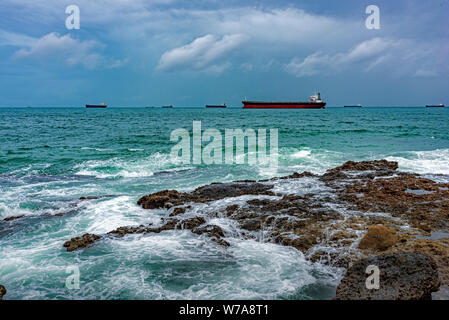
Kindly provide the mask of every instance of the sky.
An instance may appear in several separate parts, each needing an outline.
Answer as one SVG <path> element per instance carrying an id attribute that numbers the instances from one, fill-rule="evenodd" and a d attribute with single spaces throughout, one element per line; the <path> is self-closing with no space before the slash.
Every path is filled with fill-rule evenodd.
<path id="1" fill-rule="evenodd" d="M 0 107 L 25 106 L 72 107 L 104 102 L 111 106 L 128 106 L 171 105 L 186 107 L 225 102 L 230 106 L 241 106 L 242 99 L 261 100 L 306 100 L 317 88 L 329 106 L 360 104 L 367 106 L 416 106 L 449 102 L 449 0 L 369 0 L 328 1 L 242 0 L 0 0 Z M 80 9 L 80 28 L 68 30 L 66 26 L 66 7 L 74 4 Z M 370 4 L 379 7 L 380 29 L 366 28 L 366 9 Z"/>

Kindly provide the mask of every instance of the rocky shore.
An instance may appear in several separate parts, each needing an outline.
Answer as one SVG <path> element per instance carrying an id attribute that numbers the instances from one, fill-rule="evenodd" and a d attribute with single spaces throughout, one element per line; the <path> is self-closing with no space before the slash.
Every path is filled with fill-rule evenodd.
<path id="1" fill-rule="evenodd" d="M 355 262 L 347 271 L 345 276 L 338 287 L 335 300 L 431 300 L 433 292 L 438 291 L 440 284 L 437 266 L 433 259 L 428 255 L 416 252 L 397 252 L 368 257 Z M 378 290 L 366 286 L 368 275 L 366 271 L 370 266 L 376 266 L 380 271 Z"/>
<path id="2" fill-rule="evenodd" d="M 204 236 L 224 247 L 230 246 L 229 238 L 252 239 L 293 247 L 302 252 L 309 261 L 322 263 L 347 270 L 337 291 L 336 299 L 427 299 L 442 286 L 447 287 L 449 283 L 449 184 L 415 174 L 398 171 L 398 163 L 382 160 L 360 162 L 348 162 L 321 175 L 304 172 L 284 177 L 258 181 L 238 181 L 230 183 L 215 183 L 198 188 L 190 192 L 179 192 L 175 190 L 166 190 L 144 196 L 136 204 L 147 210 L 166 210 L 166 216 L 156 225 L 124 226 L 101 235 L 86 234 L 63 243 L 68 252 L 89 246 L 108 237 L 120 238 L 130 234 L 158 233 L 170 230 L 189 230 L 199 236 Z M 364 269 L 369 263 L 380 267 L 380 289 L 367 291 L 364 287 L 367 276 Z M 226 224 L 218 223 L 223 220 L 234 222 Z"/>
<path id="3" fill-rule="evenodd" d="M 7 292 L 5 287 L 2 285 L 0 285 L 0 300 L 2 300 L 4 295 L 6 295 L 6 291 Z"/>

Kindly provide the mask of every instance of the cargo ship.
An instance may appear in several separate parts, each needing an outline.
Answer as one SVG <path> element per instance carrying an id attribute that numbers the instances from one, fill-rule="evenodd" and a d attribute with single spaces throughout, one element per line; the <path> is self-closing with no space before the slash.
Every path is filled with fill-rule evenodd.
<path id="1" fill-rule="evenodd" d="M 348 108 L 359 108 L 363 107 L 359 104 L 357 105 L 346 105 L 343 107 Z"/>
<path id="2" fill-rule="evenodd" d="M 244 109 L 325 109 L 326 104 L 321 98 L 320 92 L 311 96 L 309 101 L 305 102 L 292 101 L 288 102 L 279 102 L 273 101 L 269 102 L 261 101 L 242 101 Z"/>
<path id="3" fill-rule="evenodd" d="M 170 106 L 162 106 L 162 108 L 173 108 L 173 105 L 168 105 Z"/>
<path id="4" fill-rule="evenodd" d="M 440 107 L 442 108 L 446 106 L 444 104 L 440 104 L 438 105 L 426 105 L 427 108 L 431 108 Z"/>
<path id="5" fill-rule="evenodd" d="M 224 103 L 221 105 L 206 105 L 206 108 L 225 108 L 228 106 Z"/>
<path id="6" fill-rule="evenodd" d="M 104 103 L 103 103 L 99 105 L 92 105 L 86 104 L 86 108 L 105 108 L 108 106 Z"/>

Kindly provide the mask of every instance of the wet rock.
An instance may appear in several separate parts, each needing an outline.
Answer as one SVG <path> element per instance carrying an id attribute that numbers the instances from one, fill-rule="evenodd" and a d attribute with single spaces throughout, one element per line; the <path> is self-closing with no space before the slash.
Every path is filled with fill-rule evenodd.
<path id="1" fill-rule="evenodd" d="M 434 241 L 427 239 L 418 239 L 412 236 L 408 236 L 407 241 L 399 246 L 398 245 L 388 250 L 391 252 L 397 252 L 408 251 L 417 252 L 431 256 L 436 263 L 438 267 L 439 277 L 443 285 L 447 286 L 449 283 L 449 247 L 447 244 L 441 243 L 438 241 Z"/>
<path id="2" fill-rule="evenodd" d="M 398 173 L 397 176 L 377 179 L 370 179 L 356 180 L 351 184 L 347 184 L 344 189 L 337 191 L 339 200 L 353 205 L 356 210 L 364 212 L 385 212 L 390 214 L 395 217 L 398 217 L 423 230 L 443 230 L 449 228 L 449 191 L 445 189 L 449 184 L 440 184 L 428 179 L 412 174 L 402 174 Z"/>
<path id="3" fill-rule="evenodd" d="M 2 300 L 3 296 L 6 295 L 7 291 L 5 287 L 2 285 L 0 285 L 0 300 Z"/>
<path id="4" fill-rule="evenodd" d="M 384 226 L 371 226 L 366 234 L 360 242 L 358 247 L 361 249 L 370 249 L 382 251 L 387 249 L 392 246 L 397 242 L 397 237 L 395 232 L 389 229 Z"/>
<path id="5" fill-rule="evenodd" d="M 181 193 L 175 190 L 165 190 L 140 198 L 137 203 L 137 204 L 142 206 L 142 208 L 147 209 L 152 209 L 163 208 L 168 202 L 172 206 L 177 203 L 181 201 Z"/>
<path id="6" fill-rule="evenodd" d="M 230 197 L 237 197 L 243 195 L 275 195 L 270 191 L 273 185 L 269 185 L 255 182 L 233 182 L 231 183 L 212 183 L 212 184 L 200 187 L 191 192 L 185 193 L 180 193 L 175 190 L 166 190 L 145 196 L 138 200 L 137 204 L 142 206 L 142 208 L 146 209 L 169 208 L 175 206 L 182 205 L 188 202 L 193 202 L 202 203 L 214 201 Z"/>
<path id="7" fill-rule="evenodd" d="M 145 227 L 141 225 L 142 226 L 135 227 L 131 227 L 123 226 L 125 227 L 120 227 L 114 230 L 109 232 L 108 235 L 113 235 L 117 237 L 123 237 L 128 234 L 145 233 L 148 229 L 148 227 Z"/>
<path id="8" fill-rule="evenodd" d="M 118 237 L 123 237 L 129 234 L 139 234 L 156 233 L 160 233 L 164 231 L 172 230 L 176 229 L 178 223 L 178 219 L 167 219 L 162 221 L 162 225 L 157 227 L 153 226 L 152 224 L 136 226 L 128 226 L 120 227 L 106 234 Z"/>
<path id="9" fill-rule="evenodd" d="M 186 229 L 191 230 L 205 223 L 207 221 L 202 217 L 197 217 L 189 219 L 183 220 L 182 220 L 177 224 L 177 228 L 180 229 Z"/>
<path id="10" fill-rule="evenodd" d="M 228 247 L 223 230 L 217 226 L 208 225 L 206 221 L 216 218 L 227 218 L 232 220 L 233 235 L 242 239 L 256 239 L 293 247 L 304 253 L 305 258 L 334 266 L 346 268 L 368 254 L 411 252 L 418 252 L 432 256 L 438 267 L 441 281 L 449 286 L 449 246 L 441 241 L 417 239 L 418 234 L 429 236 L 432 231 L 449 232 L 449 184 L 436 182 L 416 174 L 397 171 L 397 163 L 383 160 L 357 162 L 350 161 L 319 176 L 306 172 L 264 180 L 257 182 L 249 180 L 226 183 L 215 183 L 201 187 L 189 192 L 165 190 L 139 198 L 138 204 L 146 209 L 168 209 L 167 215 L 158 226 L 148 225 L 122 227 L 110 232 L 106 236 L 118 237 L 138 233 L 145 234 L 184 229 L 199 235 L 207 235 L 211 240 Z M 327 187 L 316 191 L 292 190 L 292 194 L 273 193 L 274 182 L 280 180 L 301 179 L 306 177 L 318 180 Z M 245 205 L 230 203 L 219 213 L 215 207 L 206 206 L 209 202 L 243 196 L 252 195 Z M 201 203 L 201 215 L 195 217 L 185 213 L 194 203 Z"/>
<path id="11" fill-rule="evenodd" d="M 204 226 L 198 227 L 194 229 L 193 230 L 194 233 L 200 235 L 205 234 L 205 233 L 211 236 L 218 238 L 224 237 L 224 233 L 222 229 L 218 226 L 214 225 L 206 225 L 208 226 Z"/>
<path id="12" fill-rule="evenodd" d="M 288 176 L 280 177 L 276 177 L 269 180 L 260 180 L 263 181 L 273 181 L 280 180 L 297 179 L 307 177 L 316 177 L 318 176 L 314 174 L 306 171 L 301 173 L 295 172 Z"/>
<path id="13" fill-rule="evenodd" d="M 239 209 L 239 205 L 231 205 L 227 207 L 226 208 L 226 215 L 229 216 L 233 214 L 233 213 Z"/>
<path id="14" fill-rule="evenodd" d="M 334 168 L 327 171 L 331 173 L 343 171 L 384 171 L 382 170 L 393 171 L 398 168 L 398 163 L 393 161 L 389 161 L 382 159 L 384 160 L 362 161 L 361 162 L 349 161 L 345 162 L 344 164 L 335 168 Z"/>
<path id="15" fill-rule="evenodd" d="M 357 238 L 357 236 L 355 233 L 345 230 L 338 230 L 337 232 L 333 233 L 329 240 L 332 241 L 339 241 L 344 240 Z"/>
<path id="16" fill-rule="evenodd" d="M 69 210 L 71 211 L 62 212 L 58 213 L 52 216 L 55 217 L 62 217 L 64 216 L 73 214 L 77 212 L 77 210 Z"/>
<path id="17" fill-rule="evenodd" d="M 273 186 L 268 184 L 264 184 L 256 182 L 233 182 L 231 183 L 215 183 L 205 186 L 198 188 L 192 192 L 192 196 L 196 201 L 205 202 L 213 201 L 231 197 L 237 197 L 243 195 L 272 195 L 274 194 L 270 191 Z"/>
<path id="18" fill-rule="evenodd" d="M 341 171 L 328 171 L 320 177 L 320 181 L 321 180 L 328 183 L 327 185 L 332 187 L 332 183 L 338 182 L 340 180 L 345 180 L 350 178 L 349 176 L 345 174 Z"/>
<path id="19" fill-rule="evenodd" d="M 174 208 L 173 212 L 169 215 L 171 217 L 176 216 L 182 214 L 184 214 L 186 212 L 186 208 L 182 207 L 176 207 L 178 208 Z"/>
<path id="20" fill-rule="evenodd" d="M 243 229 L 250 231 L 257 231 L 261 229 L 262 225 L 260 219 L 253 219 L 249 220 L 245 220 L 240 222 L 240 227 Z"/>
<path id="21" fill-rule="evenodd" d="M 100 236 L 93 234 L 84 234 L 83 236 L 79 237 L 72 238 L 71 240 L 64 243 L 64 247 L 66 247 L 68 252 L 74 251 L 75 250 L 86 247 L 92 244 L 99 239 L 100 239 Z"/>
<path id="22" fill-rule="evenodd" d="M 221 239 L 212 238 L 211 240 L 215 242 L 224 247 L 229 247 L 230 245 L 230 243 L 228 241 Z"/>
<path id="23" fill-rule="evenodd" d="M 82 196 L 78 199 L 82 201 L 89 200 L 96 200 L 105 198 L 109 198 L 116 197 L 116 195 L 103 195 L 99 196 Z"/>
<path id="24" fill-rule="evenodd" d="M 164 231 L 179 229 L 184 229 L 191 230 L 205 223 L 205 219 L 201 217 L 196 217 L 188 219 L 181 220 L 175 219 L 169 219 L 163 220 L 162 226 L 156 227 L 152 226 L 152 224 L 146 226 L 126 227 L 120 227 L 108 233 L 108 234 L 113 236 L 122 237 L 128 234 L 149 233 L 160 233 Z"/>
<path id="25" fill-rule="evenodd" d="M 304 253 L 305 253 L 315 245 L 318 243 L 318 238 L 314 235 L 308 235 L 304 236 L 301 236 L 297 238 L 292 239 L 290 238 L 284 238 L 280 237 L 280 243 L 284 245 L 291 246 Z"/>
<path id="26" fill-rule="evenodd" d="M 425 222 L 421 222 L 418 220 L 416 220 L 412 222 L 413 225 L 418 228 L 428 233 L 430 233 L 432 230 L 431 225 Z"/>
<path id="27" fill-rule="evenodd" d="M 8 217 L 2 220 L 5 222 L 13 221 L 24 217 L 24 215 L 20 215 L 18 216 L 14 216 Z"/>
<path id="28" fill-rule="evenodd" d="M 231 246 L 228 242 L 222 239 L 225 236 L 223 231 L 222 228 L 216 225 L 208 225 L 206 226 L 201 226 L 193 229 L 192 232 L 199 235 L 205 234 L 209 237 L 210 237 L 212 241 L 216 242 L 220 245 L 227 247 Z"/>
<path id="29" fill-rule="evenodd" d="M 430 256 L 414 252 L 402 252 L 398 253 L 392 253 L 366 258 L 358 261 L 348 269 L 336 291 L 336 300 L 430 300 L 432 292 L 438 291 L 440 284 L 437 267 L 434 261 Z M 369 276 L 366 272 L 368 266 L 376 266 L 380 269 L 379 285 L 379 289 L 367 289 L 366 283 Z"/>

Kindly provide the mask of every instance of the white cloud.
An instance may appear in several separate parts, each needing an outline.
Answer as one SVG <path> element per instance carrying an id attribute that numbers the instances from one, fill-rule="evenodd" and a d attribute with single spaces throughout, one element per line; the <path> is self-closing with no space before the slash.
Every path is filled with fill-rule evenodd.
<path id="1" fill-rule="evenodd" d="M 0 29 L 0 46 L 8 46 L 21 47 L 30 46 L 36 42 L 36 39 L 25 35 L 12 32 L 10 32 Z"/>
<path id="2" fill-rule="evenodd" d="M 404 41 L 396 41 L 391 39 L 379 38 L 374 38 L 362 42 L 350 50 L 344 53 L 337 53 L 333 55 L 325 54 L 319 51 L 312 54 L 303 59 L 297 57 L 293 58 L 291 62 L 285 66 L 286 70 L 298 77 L 311 76 L 321 74 L 331 74 L 343 71 L 347 71 L 347 68 L 355 64 L 369 64 L 365 67 L 365 71 L 371 70 L 380 64 L 384 63 L 392 58 L 391 50 L 398 48 L 404 47 Z"/>
<path id="3" fill-rule="evenodd" d="M 420 69 L 416 71 L 414 75 L 416 77 L 431 77 L 436 76 L 439 74 L 434 70 L 426 70 Z"/>
<path id="4" fill-rule="evenodd" d="M 210 34 L 205 36 L 197 38 L 188 44 L 165 52 L 161 57 L 157 66 L 157 70 L 162 70 L 167 71 L 175 69 L 189 69 L 205 71 L 211 71 L 215 73 L 220 73 L 229 66 L 229 63 L 218 61 L 242 43 L 246 37 L 240 34 L 226 35 L 219 39 L 215 36 Z"/>
<path id="5" fill-rule="evenodd" d="M 267 10 L 247 8 L 240 8 L 238 9 L 229 9 L 210 15 L 211 19 L 217 19 L 216 27 L 217 31 L 224 33 L 242 33 L 248 35 L 253 39 L 264 44 L 268 43 L 279 43 L 312 46 L 318 44 L 325 45 L 328 41 L 335 42 L 334 37 L 336 33 L 340 34 L 341 39 L 347 31 L 355 27 L 354 21 L 340 20 L 328 16 L 311 14 L 299 9 L 291 8 Z"/>
<path id="6" fill-rule="evenodd" d="M 436 42 L 419 42 L 408 39 L 401 39 L 381 38 L 377 37 L 360 43 L 348 51 L 332 54 L 328 54 L 318 51 L 303 58 L 295 57 L 288 64 L 284 65 L 284 69 L 288 72 L 298 77 L 304 77 L 308 76 L 355 72 L 380 72 L 386 75 L 397 77 L 403 76 L 426 77 L 435 76 L 447 73 L 449 69 L 447 64 L 442 63 L 447 55 L 444 51 L 444 44 Z"/>
<path id="7" fill-rule="evenodd" d="M 26 48 L 21 48 L 14 54 L 14 58 L 19 59 L 30 59 L 44 61 L 53 60 L 51 61 L 63 63 L 69 66 L 74 66 L 81 65 L 89 69 L 94 69 L 98 67 L 112 68 L 121 66 L 125 61 L 116 60 L 106 57 L 95 51 L 95 49 L 101 49 L 103 46 L 98 42 L 90 40 L 83 41 L 73 38 L 68 34 L 60 36 L 59 34 L 53 32 L 38 39 L 35 39 L 28 44 Z"/>
<path id="8" fill-rule="evenodd" d="M 363 42 L 359 44 L 353 49 L 346 54 L 341 57 L 342 62 L 351 62 L 360 61 L 365 59 L 369 59 L 375 56 L 378 56 L 383 53 L 387 50 L 390 49 L 399 44 L 398 42 L 389 39 L 381 38 L 374 38 Z"/>
<path id="9" fill-rule="evenodd" d="M 226 5 L 207 5 L 201 0 L 187 6 L 183 1 L 169 0 L 119 0 L 103 1 L 77 0 L 81 10 L 81 30 L 94 29 L 104 43 L 114 43 L 115 47 L 109 47 L 119 54 L 123 48 L 136 66 L 145 71 L 155 66 L 160 71 L 187 69 L 202 72 L 207 71 L 219 73 L 234 65 L 242 66 L 241 71 L 250 65 L 252 70 L 269 70 L 268 61 L 275 61 L 270 70 L 276 70 L 284 66 L 287 71 L 301 77 L 325 73 L 338 73 L 351 66 L 354 71 L 375 71 L 389 66 L 399 74 L 422 76 L 436 73 L 441 74 L 446 68 L 449 49 L 441 50 L 446 41 L 438 34 L 431 33 L 410 45 L 403 40 L 397 42 L 392 39 L 417 39 L 416 26 L 432 26 L 418 10 L 414 15 L 401 19 L 391 19 L 389 26 L 380 30 L 381 37 L 365 41 L 373 33 L 364 27 L 365 13 L 361 11 L 360 17 L 314 13 L 295 8 L 293 4 L 289 7 L 277 8 L 261 5 L 255 7 Z M 45 30 L 50 26 L 58 26 L 66 18 L 64 1 L 56 0 L 41 1 L 21 0 L 1 0 L 2 12 L 11 13 L 19 12 L 30 25 L 43 25 Z M 99 47 L 92 48 L 70 59 L 65 59 L 66 63 L 79 64 L 89 67 L 97 65 L 119 65 L 124 62 L 101 58 Z M 15 35 L 0 34 L 0 43 L 22 43 L 26 51 L 31 51 L 26 43 L 32 40 Z M 235 36 L 246 40 L 244 47 L 240 40 L 231 38 Z M 214 6 L 218 9 L 192 9 Z M 216 52 L 210 50 L 216 44 Z M 410 26 L 410 21 L 416 22 Z M 222 48 L 217 43 L 221 42 Z"/>

